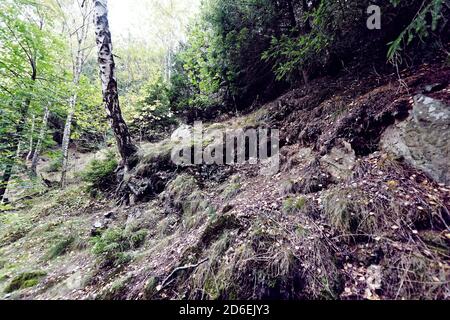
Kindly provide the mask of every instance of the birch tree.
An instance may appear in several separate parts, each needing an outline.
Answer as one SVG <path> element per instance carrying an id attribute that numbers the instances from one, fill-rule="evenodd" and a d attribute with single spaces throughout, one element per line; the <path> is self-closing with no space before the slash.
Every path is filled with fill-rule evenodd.
<path id="1" fill-rule="evenodd" d="M 46 106 L 43 117 L 42 123 L 38 140 L 37 140 L 32 159 L 31 168 L 31 173 L 34 177 L 35 176 L 37 175 L 37 171 L 36 171 L 40 155 L 42 148 L 43 143 L 47 129 L 49 115 L 50 113 L 49 108 L 50 107 Z"/>
<path id="2" fill-rule="evenodd" d="M 35 115 L 33 115 L 32 118 L 32 125 L 30 134 L 29 147 L 29 152 L 26 159 L 28 161 L 32 159 L 34 144 L 34 139 L 35 121 Z M 19 154 L 21 153 L 19 152 L 18 152 Z"/>
<path id="3" fill-rule="evenodd" d="M 98 52 L 98 62 L 100 70 L 100 76 L 102 84 L 102 89 L 104 102 L 108 118 L 116 139 L 118 150 L 122 160 L 121 164 L 127 172 L 134 165 L 133 161 L 137 148 L 133 142 L 127 125 L 123 119 L 119 101 L 118 86 L 115 71 L 115 63 L 113 53 L 111 34 L 109 27 L 107 0 L 93 0 L 94 10 L 94 20 L 96 41 Z"/>
<path id="4" fill-rule="evenodd" d="M 73 91 L 69 101 L 69 108 L 67 118 L 65 124 L 62 145 L 62 170 L 60 183 L 63 189 L 66 185 L 66 178 L 68 169 L 69 157 L 69 149 L 72 131 L 72 127 L 78 96 L 78 87 L 85 62 L 89 55 L 90 48 L 87 44 L 90 23 L 90 19 L 92 14 L 92 5 L 89 3 L 80 2 L 80 0 L 76 0 L 69 8 L 59 1 L 58 4 L 62 12 L 64 21 L 64 28 L 69 36 L 69 42 L 71 47 L 73 76 Z M 70 8 L 75 6 L 75 16 Z"/>

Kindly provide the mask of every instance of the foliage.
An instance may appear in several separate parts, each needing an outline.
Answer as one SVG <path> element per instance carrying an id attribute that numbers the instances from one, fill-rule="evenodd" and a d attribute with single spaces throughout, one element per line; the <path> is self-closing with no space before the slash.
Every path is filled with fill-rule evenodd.
<path id="1" fill-rule="evenodd" d="M 36 119 L 40 119 L 43 115 L 45 106 L 49 104 L 57 103 L 64 86 L 58 83 L 56 74 L 57 70 L 56 57 L 63 52 L 65 47 L 57 35 L 49 31 L 52 25 L 51 16 L 48 12 L 41 12 L 40 8 L 41 2 L 33 3 L 26 1 L 9 1 L 0 3 L 0 104 L 2 105 L 0 121 L 0 171 L 6 170 L 9 166 L 20 164 L 20 157 L 16 157 L 19 145 L 23 146 L 20 150 L 24 150 L 30 135 L 34 134 L 31 130 L 31 114 L 35 115 Z"/>
<path id="2" fill-rule="evenodd" d="M 59 29 L 62 16 L 55 1 L 51 0 L 28 1 L 24 0 L 7 0 L 0 3 L 0 103 L 2 107 L 0 121 L 0 172 L 4 172 L 4 177 L 0 184 L 7 185 L 9 181 L 8 172 L 12 172 L 12 180 L 26 171 L 25 157 L 32 154 L 40 138 L 44 111 L 47 106 L 50 111 L 49 129 L 44 129 L 43 141 L 40 141 L 42 154 L 55 146 L 64 128 L 58 123 L 64 123 L 69 105 L 68 101 L 73 91 L 72 72 L 69 55 L 70 48 Z M 83 76 L 78 87 L 78 102 L 75 115 L 75 128 L 72 138 L 83 141 L 88 140 L 93 136 L 101 139 L 107 125 L 101 105 L 101 96 L 98 84 L 92 82 L 89 77 Z M 55 161 L 50 171 L 59 170 L 56 159 L 51 159 Z"/>
<path id="3" fill-rule="evenodd" d="M 293 214 L 298 212 L 304 208 L 307 200 L 303 197 L 296 198 L 294 197 L 288 197 L 287 199 L 283 201 L 283 212 L 287 214 Z"/>
<path id="4" fill-rule="evenodd" d="M 424 1 L 411 22 L 400 34 L 395 40 L 389 43 L 389 49 L 387 55 L 389 62 L 395 63 L 399 58 L 400 53 L 402 50 L 402 44 L 405 47 L 411 44 L 417 36 L 422 41 L 430 35 L 430 32 L 433 32 L 437 30 L 440 21 L 443 17 L 443 6 L 446 1 L 444 0 L 431 0 L 429 1 Z M 390 0 L 395 8 L 405 1 L 398 0 Z"/>
<path id="5" fill-rule="evenodd" d="M 279 39 L 275 37 L 272 38 L 270 50 L 265 51 L 262 55 L 262 59 L 266 61 L 274 61 L 274 70 L 278 80 L 288 78 L 292 75 L 299 76 L 298 71 L 303 70 L 310 70 L 312 66 L 319 65 L 321 61 L 320 57 L 325 55 L 325 51 L 330 44 L 333 38 L 333 34 L 327 33 L 329 19 L 326 5 L 323 0 L 317 9 L 310 13 L 306 13 L 306 20 L 311 22 L 311 27 L 312 31 L 296 38 L 283 34 Z M 298 33 L 294 29 L 293 33 Z"/>
<path id="6" fill-rule="evenodd" d="M 273 1 L 267 0 L 252 0 L 243 2 L 236 0 L 208 0 L 203 3 L 201 18 L 191 27 L 187 42 L 176 56 L 175 65 L 172 78 L 172 102 L 176 111 L 181 111 L 192 108 L 197 110 L 197 116 L 209 116 L 220 104 L 222 111 L 237 107 L 242 103 L 244 107 L 250 101 L 255 98 L 255 89 L 266 81 L 270 83 L 273 76 L 269 66 L 260 59 L 261 54 L 268 46 L 270 42 L 268 38 L 273 32 L 272 27 L 276 18 Z"/>
<path id="7" fill-rule="evenodd" d="M 159 133 L 167 131 L 170 126 L 176 125 L 176 121 L 173 114 L 170 109 L 169 92 L 168 84 L 164 79 L 162 73 L 156 73 L 142 88 L 134 108 L 126 113 L 126 117 L 131 119 L 129 123 L 130 129 L 137 137 L 151 141 L 158 137 Z"/>
<path id="8" fill-rule="evenodd" d="M 51 150 L 46 153 L 46 156 L 50 159 L 50 163 L 49 164 L 45 169 L 46 172 L 51 173 L 57 172 L 61 169 L 62 165 L 62 159 L 63 155 L 61 150 Z"/>
<path id="9" fill-rule="evenodd" d="M 214 46 L 214 35 L 210 29 L 204 24 L 198 23 L 191 28 L 188 40 L 188 45 L 183 48 L 175 57 L 175 71 L 172 76 L 171 81 L 172 86 L 170 92 L 170 97 L 174 112 L 180 112 L 187 108 L 192 108 L 200 110 L 204 110 L 215 104 L 213 95 L 219 90 L 222 80 L 218 64 L 216 49 Z"/>
<path id="10" fill-rule="evenodd" d="M 114 228 L 106 231 L 100 236 L 93 239 L 93 247 L 92 252 L 102 258 L 104 262 L 108 265 L 112 264 L 117 265 L 128 262 L 130 258 L 127 251 L 139 248 L 144 242 L 148 232 L 144 230 L 130 231 L 120 228 Z"/>
<path id="11" fill-rule="evenodd" d="M 105 158 L 100 160 L 96 159 L 91 162 L 86 170 L 81 174 L 82 180 L 88 184 L 88 190 L 91 191 L 97 190 L 104 191 L 108 190 L 115 182 L 115 172 L 118 166 L 118 161 L 117 161 L 115 153 L 109 150 L 105 156 Z"/>

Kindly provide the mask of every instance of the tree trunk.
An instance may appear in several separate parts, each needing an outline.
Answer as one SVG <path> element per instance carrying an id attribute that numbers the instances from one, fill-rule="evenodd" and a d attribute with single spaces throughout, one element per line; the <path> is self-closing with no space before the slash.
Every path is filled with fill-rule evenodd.
<path id="1" fill-rule="evenodd" d="M 71 128 L 75 110 L 76 99 L 77 99 L 75 94 L 70 100 L 69 114 L 68 114 L 65 125 L 63 138 L 62 145 L 62 152 L 63 156 L 62 163 L 61 185 L 62 188 L 65 188 L 66 184 L 66 178 L 68 169 L 69 157 L 69 151 L 71 132 Z"/>
<path id="2" fill-rule="evenodd" d="M 290 20 L 291 28 L 294 29 L 297 27 L 297 23 L 295 13 L 294 6 L 292 2 L 292 0 L 288 0 L 287 2 L 289 18 Z"/>
<path id="3" fill-rule="evenodd" d="M 10 178 L 11 180 L 12 174 L 12 164 L 8 164 L 5 170 L 1 179 L 0 186 L 0 199 L 3 204 L 4 201 L 7 188 Z"/>
<path id="4" fill-rule="evenodd" d="M 31 160 L 33 152 L 34 139 L 35 121 L 35 115 L 33 115 L 32 118 L 32 125 L 30 137 L 29 148 L 29 152 L 26 159 L 27 161 Z"/>
<path id="5" fill-rule="evenodd" d="M 36 170 L 40 154 L 42 147 L 43 142 L 45 138 L 45 133 L 46 133 L 49 115 L 49 110 L 48 106 L 46 106 L 42 122 L 42 126 L 40 132 L 40 134 L 38 140 L 36 144 L 35 150 L 33 155 L 31 168 L 31 172 L 33 176 L 36 176 L 37 174 Z"/>
<path id="6" fill-rule="evenodd" d="M 16 157 L 17 161 L 20 161 L 21 157 L 22 149 L 22 144 L 20 140 L 17 148 Z"/>
<path id="7" fill-rule="evenodd" d="M 73 52 L 72 62 L 73 66 L 73 81 L 74 89 L 69 101 L 69 110 L 65 125 L 62 146 L 62 152 L 63 156 L 62 163 L 62 171 L 60 183 L 62 188 L 65 188 L 66 184 L 66 177 L 68 169 L 69 157 L 69 150 L 72 124 L 75 113 L 76 105 L 78 97 L 78 87 L 85 62 L 87 56 L 85 44 L 88 36 L 89 27 L 90 23 L 89 19 L 91 16 L 91 6 L 85 4 L 85 0 L 80 4 L 81 19 L 80 26 L 72 26 L 76 29 L 72 32 L 70 29 L 69 24 L 67 27 L 71 34 L 69 37 L 76 34 L 76 52 Z"/>
<path id="8" fill-rule="evenodd" d="M 122 164 L 127 171 L 134 166 L 134 157 L 137 151 L 137 147 L 133 143 L 128 127 L 123 119 L 120 107 L 117 82 L 115 74 L 115 66 L 114 57 L 112 51 L 112 45 L 111 34 L 109 28 L 108 17 L 107 0 L 93 0 L 94 6 L 94 18 L 96 41 L 98 49 L 98 61 L 100 69 L 100 74 L 102 83 L 103 95 L 106 110 L 111 127 L 114 132 L 119 152 L 122 159 Z"/>

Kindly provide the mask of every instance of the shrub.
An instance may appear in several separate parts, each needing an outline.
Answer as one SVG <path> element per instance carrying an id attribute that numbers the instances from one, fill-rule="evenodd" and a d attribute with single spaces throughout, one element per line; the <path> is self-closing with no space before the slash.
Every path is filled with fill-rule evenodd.
<path id="1" fill-rule="evenodd" d="M 81 174 L 82 180 L 88 184 L 88 191 L 100 190 L 101 191 L 108 191 L 115 182 L 115 171 L 118 166 L 118 162 L 114 153 L 110 151 L 106 154 L 105 159 L 101 160 L 96 159 L 91 162 L 86 170 Z"/>
<path id="2" fill-rule="evenodd" d="M 399 58 L 401 48 L 409 45 L 417 38 L 422 40 L 430 35 L 430 33 L 436 31 L 439 25 L 440 20 L 442 19 L 444 14 L 443 11 L 444 0 L 431 0 L 427 1 L 424 1 L 422 6 L 420 7 L 411 23 L 405 28 L 395 40 L 389 43 L 388 58 L 391 63 L 396 63 Z M 398 0 L 389 0 L 395 7 L 399 6 L 402 1 Z"/>
<path id="3" fill-rule="evenodd" d="M 273 36 L 270 49 L 266 51 L 262 54 L 262 59 L 266 61 L 273 61 L 275 74 L 278 80 L 286 79 L 290 80 L 291 76 L 298 76 L 298 71 L 303 70 L 307 71 L 317 64 L 322 66 L 327 62 L 322 58 L 326 56 L 324 53 L 332 41 L 333 35 L 325 31 L 329 26 L 330 21 L 329 16 L 328 9 L 323 0 L 317 8 L 309 14 L 305 14 L 311 22 L 312 31 L 298 37 L 293 37 L 285 34 L 278 38 Z"/>
<path id="4" fill-rule="evenodd" d="M 140 96 L 132 109 L 127 112 L 126 116 L 130 118 L 129 125 L 131 132 L 142 139 L 153 141 L 159 140 L 164 137 L 164 133 L 169 131 L 170 127 L 177 125 L 177 121 L 170 109 L 169 92 L 169 85 L 167 81 L 165 81 L 161 73 L 156 73 L 144 86 L 140 93 Z"/>
<path id="5" fill-rule="evenodd" d="M 49 165 L 45 168 L 45 172 L 50 173 L 55 173 L 62 169 L 63 155 L 62 151 L 58 150 L 56 151 L 51 151 L 47 152 L 47 156 L 49 157 L 50 161 Z"/>
<path id="6" fill-rule="evenodd" d="M 130 231 L 120 228 L 116 228 L 105 231 L 101 236 L 93 238 L 93 253 L 101 257 L 106 265 L 118 265 L 126 263 L 130 260 L 130 255 L 126 253 L 132 249 L 136 249 L 143 245 L 143 244 L 147 235 L 147 230 Z"/>

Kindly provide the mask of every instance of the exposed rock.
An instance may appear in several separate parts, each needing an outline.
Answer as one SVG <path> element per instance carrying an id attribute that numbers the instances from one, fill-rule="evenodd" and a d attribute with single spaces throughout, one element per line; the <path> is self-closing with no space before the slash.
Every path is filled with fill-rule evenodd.
<path id="1" fill-rule="evenodd" d="M 103 228 L 103 224 L 101 222 L 97 221 L 98 222 L 95 222 L 93 227 L 97 229 Z"/>
<path id="2" fill-rule="evenodd" d="M 334 179 L 339 180 L 348 178 L 352 175 L 352 171 L 355 165 L 356 159 L 356 154 L 351 145 L 351 144 L 344 140 L 334 146 L 331 151 L 331 152 L 323 157 L 320 161 L 321 164 L 327 172 L 329 172 Z"/>
<path id="3" fill-rule="evenodd" d="M 101 235 L 101 232 L 106 228 L 105 224 L 104 224 L 100 221 L 96 221 L 93 225 L 90 233 L 92 237 L 95 237 Z"/>
<path id="4" fill-rule="evenodd" d="M 381 146 L 385 151 L 405 160 L 408 163 L 414 167 L 421 170 L 438 182 L 448 184 L 450 184 L 450 107 L 442 102 L 423 95 L 417 95 L 414 99 L 414 106 L 407 120 L 396 124 L 386 130 L 381 139 Z"/>
<path id="5" fill-rule="evenodd" d="M 171 141 L 177 142 L 186 141 L 186 140 L 191 138 L 192 134 L 192 126 L 186 125 L 182 125 L 177 129 L 175 130 L 171 136 Z"/>

